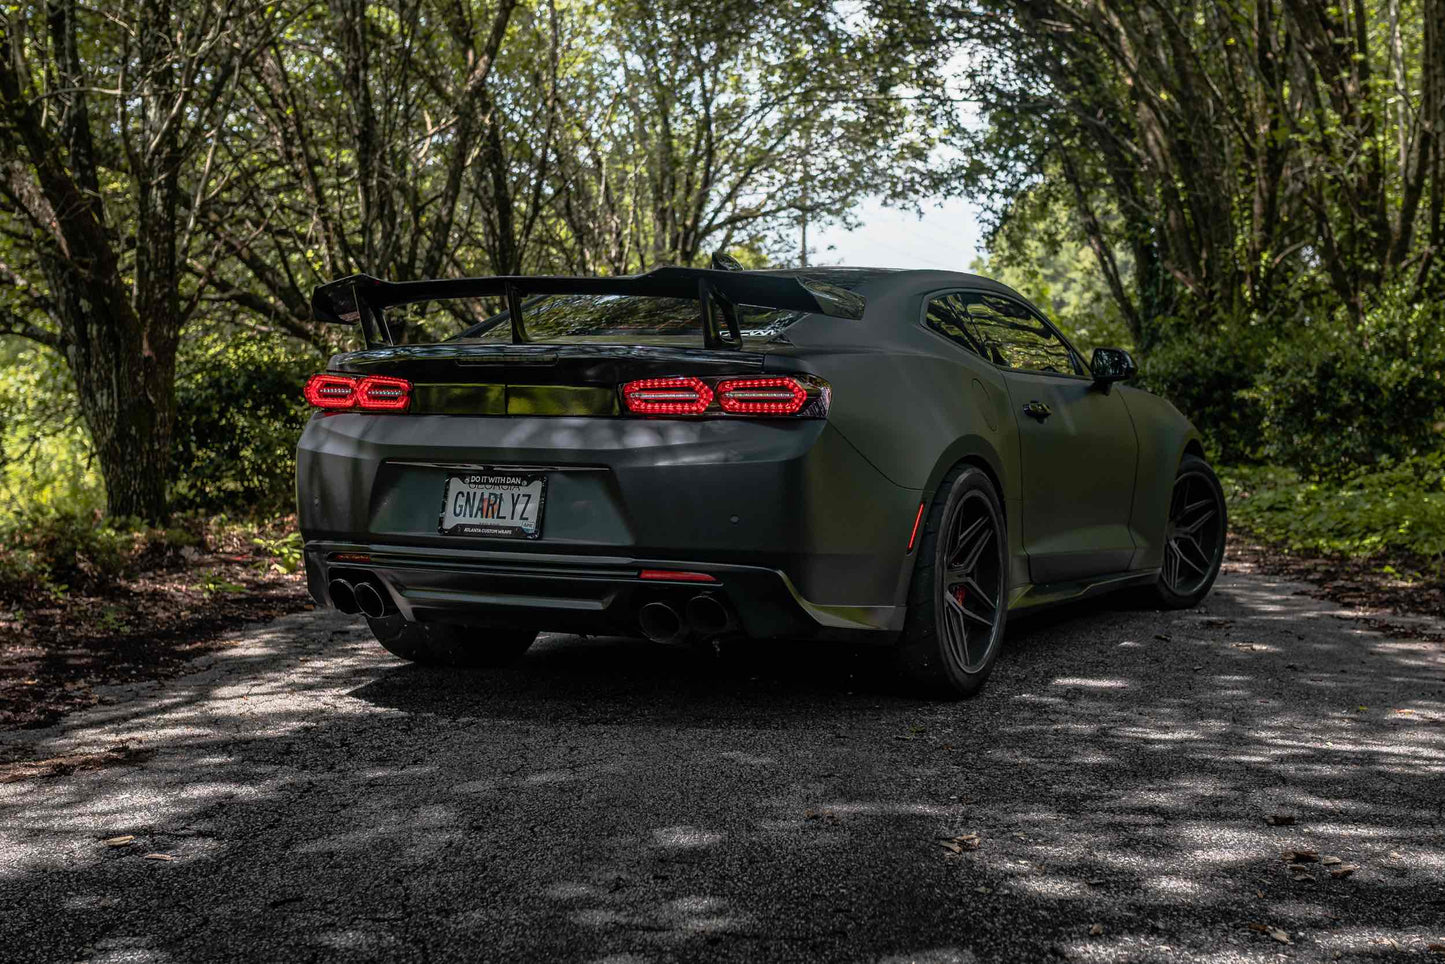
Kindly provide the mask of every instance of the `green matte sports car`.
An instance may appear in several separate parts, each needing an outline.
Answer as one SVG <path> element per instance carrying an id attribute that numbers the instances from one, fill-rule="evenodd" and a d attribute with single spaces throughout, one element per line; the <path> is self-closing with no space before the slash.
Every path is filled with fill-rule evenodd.
<path id="1" fill-rule="evenodd" d="M 364 616 L 382 646 L 406 660 L 484 666 L 517 658 L 542 631 L 643 635 L 657 641 L 832 639 L 892 646 L 906 676 L 936 695 L 975 693 L 997 659 L 1008 613 L 1125 587 L 1148 587 L 1163 607 L 1194 607 L 1213 587 L 1227 532 L 1224 499 L 1193 427 L 1170 403 L 1126 384 L 1136 367 L 1125 350 L 1098 348 L 1088 363 L 1038 309 L 1005 285 L 965 273 L 832 267 L 774 271 L 666 268 L 624 278 L 504 277 L 395 283 L 357 275 L 317 288 L 312 305 L 319 320 L 360 326 L 367 348 L 337 355 L 304 388 L 315 411 L 298 445 L 298 506 L 310 592 L 319 603 Z"/>

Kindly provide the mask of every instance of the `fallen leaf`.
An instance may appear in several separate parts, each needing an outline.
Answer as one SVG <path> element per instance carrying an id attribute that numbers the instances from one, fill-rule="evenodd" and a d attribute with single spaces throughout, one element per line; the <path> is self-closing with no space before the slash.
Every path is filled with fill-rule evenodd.
<path id="1" fill-rule="evenodd" d="M 1282 858 L 1289 864 L 1318 862 L 1318 855 L 1317 851 L 1306 849 L 1298 850 L 1286 850 L 1281 852 Z"/>
<path id="2" fill-rule="evenodd" d="M 104 845 L 111 847 L 121 847 L 126 846 L 133 842 L 135 838 L 134 835 L 122 835 L 103 840 Z"/>
<path id="3" fill-rule="evenodd" d="M 161 861 L 174 861 L 176 858 L 170 855 L 161 853 L 148 853 L 143 856 L 143 859 Z"/>
<path id="4" fill-rule="evenodd" d="M 1404 858 L 1400 853 L 1395 851 L 1391 851 L 1387 855 L 1389 859 L 1398 860 Z"/>
<path id="5" fill-rule="evenodd" d="M 945 849 L 950 851 L 955 854 L 961 854 L 963 851 L 960 845 L 950 840 L 941 841 L 940 845 Z"/>
<path id="6" fill-rule="evenodd" d="M 1329 872 L 1331 877 L 1335 879 L 1342 879 L 1350 876 L 1360 868 L 1356 865 L 1345 864 L 1340 866 L 1332 868 Z"/>
<path id="7" fill-rule="evenodd" d="M 1343 863 L 1342 859 L 1336 856 L 1331 856 L 1327 855 L 1321 859 L 1320 863 L 1325 866 L 1334 866 Z"/>
<path id="8" fill-rule="evenodd" d="M 993 892 L 992 889 L 985 886 L 980 886 L 975 888 L 976 892 L 983 894 L 990 894 Z"/>
<path id="9" fill-rule="evenodd" d="M 1089 929 L 1089 936 L 1100 936 L 1104 934 L 1104 926 L 1100 923 L 1093 923 Z"/>
<path id="10" fill-rule="evenodd" d="M 1292 879 L 1297 882 L 1309 881 L 1313 881 L 1315 878 L 1310 874 L 1302 872 L 1297 872 L 1293 875 Z"/>
<path id="11" fill-rule="evenodd" d="M 1269 936 L 1278 942 L 1288 945 L 1293 944 L 1287 932 L 1277 928 L 1269 930 Z"/>
<path id="12" fill-rule="evenodd" d="M 1427 950 L 1432 953 L 1443 955 L 1445 955 L 1445 943 L 1432 943 L 1427 945 Z"/>
<path id="13" fill-rule="evenodd" d="M 981 836 L 976 833 L 972 833 L 949 838 L 950 842 L 957 845 L 963 850 L 977 850 L 981 845 Z"/>
<path id="14" fill-rule="evenodd" d="M 1280 813 L 1270 814 L 1265 816 L 1265 822 L 1270 825 L 1275 826 L 1291 826 L 1295 824 L 1295 816 L 1288 814 Z"/>
<path id="15" fill-rule="evenodd" d="M 1270 927 L 1265 924 L 1254 922 L 1252 922 L 1247 925 L 1250 930 L 1260 933 L 1267 933 L 1270 931 Z"/>

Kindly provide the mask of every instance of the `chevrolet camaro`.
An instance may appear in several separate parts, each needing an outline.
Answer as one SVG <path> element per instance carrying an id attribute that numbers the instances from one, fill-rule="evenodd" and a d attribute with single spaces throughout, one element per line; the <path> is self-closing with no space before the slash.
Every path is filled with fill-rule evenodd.
<path id="1" fill-rule="evenodd" d="M 1225 500 L 1193 426 L 1168 402 L 1127 384 L 1136 367 L 1126 350 L 1097 348 L 1087 362 L 1042 312 L 1004 284 L 961 272 L 830 267 L 750 272 L 716 262 L 709 270 L 669 267 L 626 277 L 499 277 L 397 283 L 356 275 L 317 288 L 311 304 L 319 321 L 359 326 L 365 349 L 338 354 L 303 389 L 314 412 L 298 444 L 297 497 L 309 591 L 320 604 L 363 615 L 381 645 L 404 660 L 470 666 L 501 664 L 522 654 L 541 631 L 634 635 L 665 642 L 818 639 L 891 645 L 900 668 L 918 689 L 946 697 L 976 692 L 995 665 L 1009 614 L 1131 586 L 1169 607 L 1194 607 L 1212 588 L 1224 553 Z"/>

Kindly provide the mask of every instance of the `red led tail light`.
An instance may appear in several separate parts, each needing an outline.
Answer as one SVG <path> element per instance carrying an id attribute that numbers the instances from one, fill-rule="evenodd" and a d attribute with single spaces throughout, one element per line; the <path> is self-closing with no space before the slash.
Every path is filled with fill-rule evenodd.
<path id="1" fill-rule="evenodd" d="M 306 401 L 314 407 L 325 410 L 345 410 L 353 408 L 356 403 L 357 378 L 351 376 L 326 373 L 312 375 L 308 380 L 303 391 Z"/>
<path id="2" fill-rule="evenodd" d="M 325 411 L 397 412 L 406 410 L 410 403 L 411 382 L 405 379 L 376 375 L 362 377 L 335 373 L 320 373 L 310 377 L 302 391 L 308 403 Z"/>
<path id="3" fill-rule="evenodd" d="M 408 407 L 412 385 L 408 380 L 394 377 L 373 375 L 364 377 L 360 382 L 357 391 L 359 406 L 363 411 L 403 411 Z"/>
<path id="4" fill-rule="evenodd" d="M 716 396 L 722 411 L 731 414 L 791 415 L 801 411 L 807 399 L 807 393 L 803 386 L 794 378 L 783 376 L 770 377 L 730 378 L 718 382 L 716 386 Z"/>
<path id="5" fill-rule="evenodd" d="M 623 385 L 621 390 L 624 403 L 631 413 L 650 415 L 699 415 L 711 405 L 714 394 L 707 384 L 695 377 L 683 376 L 645 379 L 629 382 Z"/>

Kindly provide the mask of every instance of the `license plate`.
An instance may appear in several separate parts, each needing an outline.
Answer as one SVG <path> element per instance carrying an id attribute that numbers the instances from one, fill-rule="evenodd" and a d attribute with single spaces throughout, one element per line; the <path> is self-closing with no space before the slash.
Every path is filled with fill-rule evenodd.
<path id="1" fill-rule="evenodd" d="M 546 483 L 546 475 L 486 470 L 448 476 L 439 524 L 440 533 L 446 535 L 536 539 L 541 535 L 541 519 Z"/>

